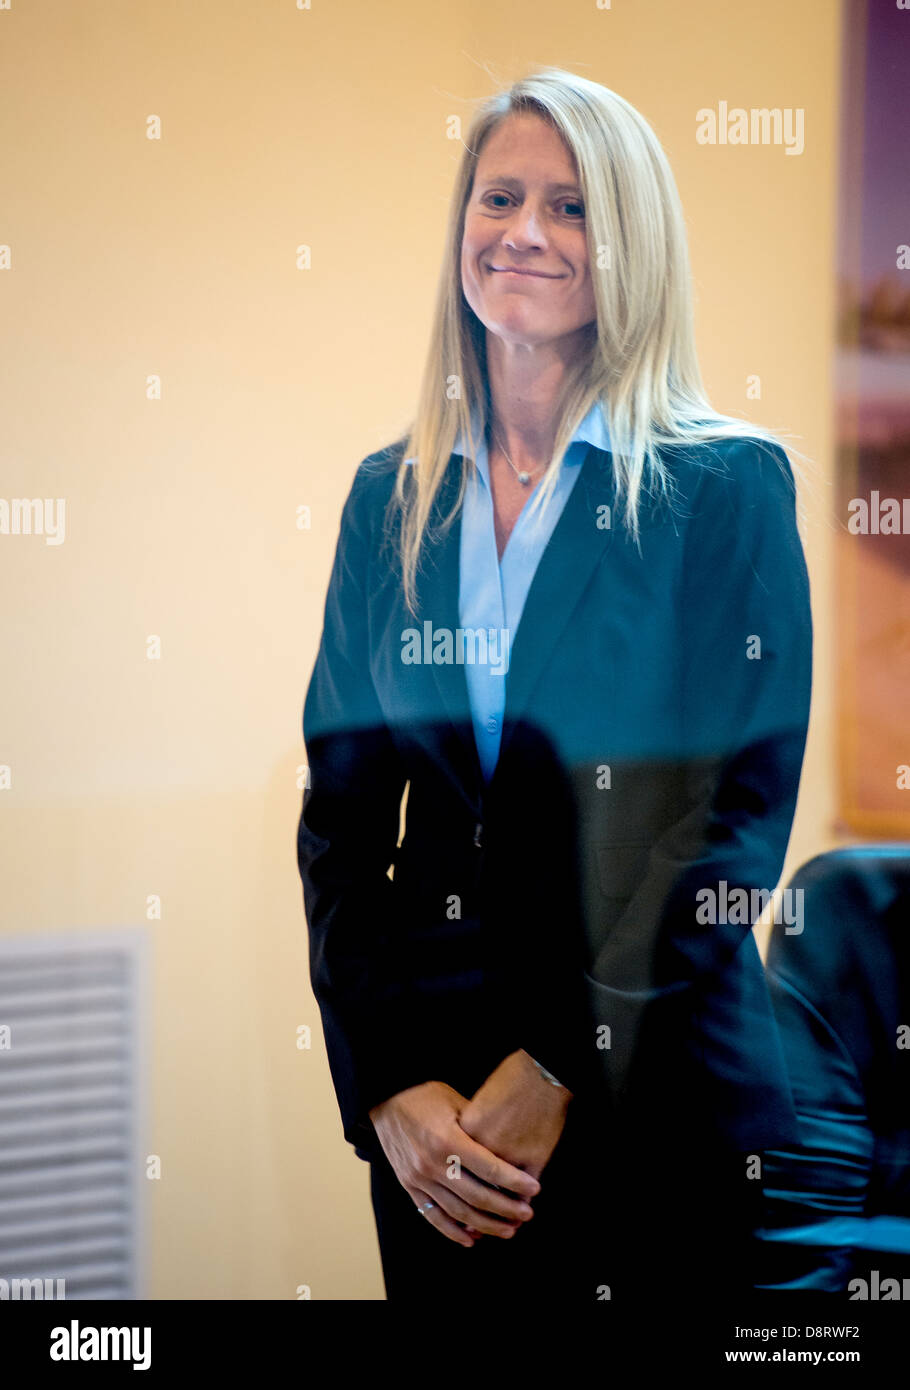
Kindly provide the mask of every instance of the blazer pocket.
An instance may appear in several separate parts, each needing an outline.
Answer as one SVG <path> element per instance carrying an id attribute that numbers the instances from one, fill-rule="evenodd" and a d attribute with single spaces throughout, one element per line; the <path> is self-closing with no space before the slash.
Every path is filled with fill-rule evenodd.
<path id="1" fill-rule="evenodd" d="M 688 981 L 676 981 L 664 986 L 649 987 L 635 990 L 614 988 L 584 971 L 584 983 L 589 1005 L 598 1018 L 613 1012 L 633 1018 L 647 1007 L 664 1001 L 669 1005 L 687 995 L 690 1000 L 695 997 L 693 983 Z"/>
<path id="2" fill-rule="evenodd" d="M 613 988 L 585 972 L 584 980 L 589 1022 L 596 1032 L 597 1062 L 616 1100 L 628 1095 L 633 1058 L 637 1057 L 659 1077 L 670 1078 L 670 1071 L 687 1035 L 686 1017 L 693 1004 L 693 991 L 687 983 L 679 982 L 660 988 L 625 990 Z"/>
<path id="3" fill-rule="evenodd" d="M 612 899 L 628 899 L 633 895 L 647 874 L 650 849 L 649 842 L 632 842 L 622 842 L 599 846 L 596 852 L 598 885 L 603 896 Z"/>

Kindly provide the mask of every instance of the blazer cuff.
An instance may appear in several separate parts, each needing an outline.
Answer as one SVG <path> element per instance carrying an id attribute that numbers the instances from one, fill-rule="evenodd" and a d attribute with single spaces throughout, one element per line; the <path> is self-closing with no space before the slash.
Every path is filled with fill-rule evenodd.
<path id="1" fill-rule="evenodd" d="M 330 1051 L 329 1060 L 342 1118 L 344 1137 L 357 1151 L 366 1150 L 370 1156 L 382 1150 L 368 1111 L 404 1090 L 433 1080 L 444 1080 L 445 1062 L 418 1034 L 418 1041 L 401 1039 L 399 1045 L 392 1047 L 386 1039 L 377 1046 L 375 1039 L 380 1035 L 377 1028 L 371 1050 L 368 1039 L 363 1039 L 359 1048 Z M 355 1054 L 359 1062 L 354 1066 Z"/>

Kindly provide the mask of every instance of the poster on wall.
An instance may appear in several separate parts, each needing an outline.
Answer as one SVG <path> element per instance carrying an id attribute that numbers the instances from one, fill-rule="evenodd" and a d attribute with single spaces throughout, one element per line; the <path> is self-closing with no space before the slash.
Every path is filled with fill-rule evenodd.
<path id="1" fill-rule="evenodd" d="M 907 72 L 902 55 L 907 16 L 899 7 L 852 0 L 847 27 L 853 41 L 845 45 L 840 199 L 839 300 L 837 358 L 838 532 L 836 552 L 838 606 L 839 794 L 841 821 L 848 831 L 874 838 L 910 838 L 910 290 L 910 189 L 905 122 L 895 120 L 895 112 L 907 109 Z"/>

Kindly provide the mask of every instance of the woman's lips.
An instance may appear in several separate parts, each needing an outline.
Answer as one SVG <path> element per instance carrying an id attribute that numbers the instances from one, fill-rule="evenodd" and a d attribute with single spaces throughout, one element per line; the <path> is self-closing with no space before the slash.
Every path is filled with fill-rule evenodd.
<path id="1" fill-rule="evenodd" d="M 562 277 L 557 275 L 512 267 L 499 267 L 491 264 L 490 270 L 495 273 L 501 273 L 517 275 L 534 278 L 544 278 L 553 279 Z"/>

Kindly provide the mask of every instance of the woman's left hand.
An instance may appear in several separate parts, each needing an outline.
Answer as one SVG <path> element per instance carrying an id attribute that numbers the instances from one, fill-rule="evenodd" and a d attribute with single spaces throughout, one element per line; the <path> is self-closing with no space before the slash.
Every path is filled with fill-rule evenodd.
<path id="1" fill-rule="evenodd" d="M 528 1054 L 521 1049 L 506 1057 L 481 1086 L 460 1114 L 459 1123 L 466 1133 L 507 1161 L 538 1179 L 561 1137 L 571 1096 L 567 1089 L 551 1085 L 539 1072 Z"/>

